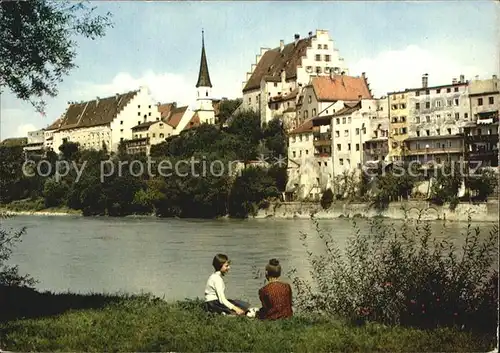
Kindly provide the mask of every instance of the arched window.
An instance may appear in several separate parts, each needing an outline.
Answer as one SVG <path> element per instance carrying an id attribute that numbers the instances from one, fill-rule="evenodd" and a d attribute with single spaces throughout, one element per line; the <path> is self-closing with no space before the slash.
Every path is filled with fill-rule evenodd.
<path id="1" fill-rule="evenodd" d="M 164 138 L 164 134 L 162 133 L 160 133 L 159 137 L 162 138 Z"/>
<path id="2" fill-rule="evenodd" d="M 208 97 L 208 91 L 206 91 L 206 97 Z"/>

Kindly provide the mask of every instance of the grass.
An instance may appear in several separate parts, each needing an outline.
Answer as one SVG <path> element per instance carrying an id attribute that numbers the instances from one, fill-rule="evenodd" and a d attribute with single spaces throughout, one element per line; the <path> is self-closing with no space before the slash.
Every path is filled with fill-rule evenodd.
<path id="1" fill-rule="evenodd" d="M 82 214 L 80 210 L 76 210 L 66 207 L 56 207 L 46 208 L 44 204 L 44 200 L 40 198 L 41 199 L 32 200 L 28 199 L 24 200 L 19 200 L 6 204 L 0 205 L 0 211 L 22 212 L 59 213 L 64 213 L 78 215 Z"/>
<path id="2" fill-rule="evenodd" d="M 3 288 L 1 295 L 3 308 L 10 308 L 1 312 L 0 335 L 0 348 L 11 351 L 175 351 L 273 352 L 380 351 L 400 352 L 415 351 L 450 351 L 463 352 L 492 350 L 495 341 L 494 337 L 480 337 L 450 329 L 427 331 L 397 327 L 388 327 L 372 324 L 356 327 L 333 320 L 296 315 L 293 319 L 273 322 L 262 322 L 244 317 L 227 317 L 211 315 L 204 312 L 200 301 L 188 301 L 169 303 L 151 296 L 57 294 L 41 293 L 26 289 Z"/>

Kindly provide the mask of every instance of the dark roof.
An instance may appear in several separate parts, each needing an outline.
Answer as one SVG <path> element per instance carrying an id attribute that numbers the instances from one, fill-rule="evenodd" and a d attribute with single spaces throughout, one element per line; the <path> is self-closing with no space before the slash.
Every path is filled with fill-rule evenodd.
<path id="1" fill-rule="evenodd" d="M 208 67 L 205 50 L 204 41 L 204 34 L 202 30 L 202 49 L 201 56 L 199 73 L 198 80 L 196 85 L 197 89 L 199 87 L 212 87 L 209 74 Z"/>
<path id="2" fill-rule="evenodd" d="M 8 138 L 3 140 L 0 144 L 1 145 L 10 147 L 19 146 L 23 146 L 27 144 L 27 138 L 25 137 L 16 137 L 14 138 Z"/>
<path id="3" fill-rule="evenodd" d="M 459 134 L 454 134 L 456 135 L 446 135 L 428 136 L 424 136 L 407 138 L 405 141 L 415 141 L 426 140 L 424 141 L 431 140 L 441 140 L 452 139 L 463 138 L 463 135 Z"/>
<path id="4" fill-rule="evenodd" d="M 132 126 L 132 130 L 135 130 L 143 128 L 148 128 L 152 125 L 158 121 L 151 121 L 153 122 L 148 122 L 142 123 L 133 127 Z"/>
<path id="5" fill-rule="evenodd" d="M 176 128 L 183 116 L 188 107 L 189 106 L 183 106 L 185 107 L 181 107 L 172 109 L 171 113 L 166 122 L 166 123 L 175 128 Z"/>
<path id="6" fill-rule="evenodd" d="M 135 95 L 136 95 L 138 91 L 132 91 L 123 94 L 85 102 L 81 103 L 71 104 L 66 111 L 61 125 L 59 129 L 64 130 L 74 128 L 90 127 L 108 124 L 112 122 L 114 118 L 118 115 Z"/>
<path id="7" fill-rule="evenodd" d="M 313 124 L 313 118 L 309 118 L 311 119 L 306 120 L 303 124 L 298 127 L 290 132 L 289 135 L 291 135 L 303 133 L 307 133 L 312 132 Z"/>
<path id="8" fill-rule="evenodd" d="M 262 56 L 248 81 L 243 89 L 243 92 L 259 88 L 261 81 L 263 78 L 267 81 L 278 82 L 281 80 L 281 74 L 282 70 L 285 70 L 287 80 L 297 77 L 297 68 L 301 63 L 302 57 L 306 55 L 307 48 L 311 46 L 311 39 L 316 36 L 313 36 L 299 40 L 296 45 L 294 42 L 285 45 L 282 52 L 281 52 L 279 47 L 266 51 Z"/>
<path id="9" fill-rule="evenodd" d="M 45 131 L 50 130 L 57 130 L 60 126 L 63 120 L 63 118 L 61 117 L 56 120 L 50 125 L 46 128 L 44 129 Z"/>

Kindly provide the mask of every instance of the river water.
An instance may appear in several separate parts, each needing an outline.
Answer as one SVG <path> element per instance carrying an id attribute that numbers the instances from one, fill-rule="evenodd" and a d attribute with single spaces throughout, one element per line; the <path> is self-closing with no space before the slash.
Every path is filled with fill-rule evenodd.
<path id="1" fill-rule="evenodd" d="M 257 268 L 262 271 L 269 258 L 277 257 L 282 264 L 285 272 L 292 267 L 296 268 L 300 276 L 308 277 L 310 267 L 300 236 L 301 231 L 314 236 L 315 225 L 309 220 L 252 219 L 248 220 L 192 220 L 141 218 L 87 218 L 76 216 L 18 216 L 2 221 L 5 226 L 14 228 L 27 227 L 27 233 L 15 249 L 11 259 L 13 264 L 18 264 L 21 273 L 28 273 L 38 280 L 37 289 L 56 292 L 105 293 L 137 293 L 146 292 L 171 300 L 202 297 L 206 280 L 212 272 L 211 262 L 214 255 L 219 252 L 228 254 L 232 261 L 231 272 L 225 277 L 227 297 L 249 300 L 254 305 L 258 305 L 258 289 L 263 285 L 263 278 L 256 275 Z M 352 220 L 344 219 L 318 221 L 322 230 L 332 232 L 341 246 L 353 232 Z M 448 222 L 444 233 L 461 243 L 466 224 Z M 314 237 L 309 240 L 310 247 L 318 252 L 322 249 L 322 242 Z M 431 224 L 435 234 L 439 236 L 443 227 L 443 223 L 435 222 Z M 492 228 L 492 224 L 480 223 L 483 237 Z M 361 231 L 368 231 L 369 226 L 366 220 L 358 220 Z M 401 226 L 401 221 L 386 221 Z"/>

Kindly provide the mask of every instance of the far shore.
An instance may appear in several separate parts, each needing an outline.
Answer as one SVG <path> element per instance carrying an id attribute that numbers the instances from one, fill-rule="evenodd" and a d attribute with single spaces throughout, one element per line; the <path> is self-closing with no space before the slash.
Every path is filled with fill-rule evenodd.
<path id="1" fill-rule="evenodd" d="M 478 204 L 460 203 L 454 211 L 450 210 L 448 205 L 438 206 L 426 202 L 416 201 L 392 202 L 386 210 L 378 212 L 365 203 L 356 203 L 340 202 L 334 203 L 328 210 L 323 210 L 318 203 L 307 203 L 291 202 L 272 205 L 266 209 L 261 209 L 254 215 L 250 215 L 247 219 L 274 219 L 287 220 L 310 219 L 313 214 L 315 219 L 328 220 L 351 218 L 373 218 L 380 217 L 394 220 L 415 219 L 419 217 L 423 220 L 434 221 L 467 222 L 469 221 L 483 223 L 498 222 L 498 200 L 491 200 L 486 203 Z M 9 215 L 16 216 L 83 216 L 81 211 L 64 208 L 54 208 L 38 210 L 13 210 L 3 206 L 0 211 Z M 132 214 L 123 217 L 157 218 L 151 214 Z M 231 219 L 227 215 L 219 219 Z"/>

